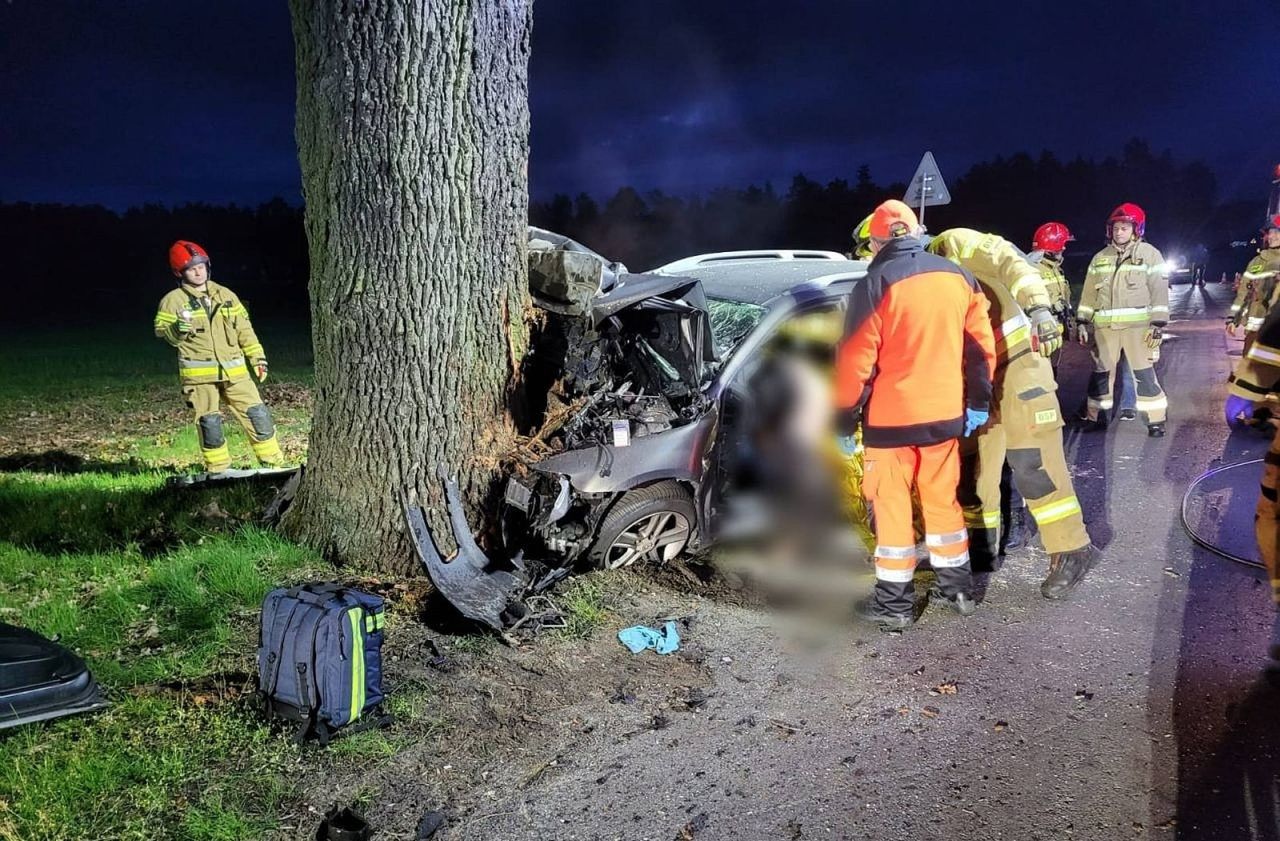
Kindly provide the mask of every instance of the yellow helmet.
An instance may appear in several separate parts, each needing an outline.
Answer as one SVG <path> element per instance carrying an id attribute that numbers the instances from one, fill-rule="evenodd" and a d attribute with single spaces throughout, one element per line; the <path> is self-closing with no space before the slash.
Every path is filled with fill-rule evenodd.
<path id="1" fill-rule="evenodd" d="M 873 255 L 870 249 L 870 226 L 874 214 L 868 214 L 854 230 L 852 235 L 854 246 L 852 258 L 862 260 L 869 260 Z"/>

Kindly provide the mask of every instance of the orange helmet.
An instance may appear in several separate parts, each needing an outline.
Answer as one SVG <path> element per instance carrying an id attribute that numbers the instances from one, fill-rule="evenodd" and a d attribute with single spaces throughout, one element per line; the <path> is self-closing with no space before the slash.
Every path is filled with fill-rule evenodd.
<path id="1" fill-rule="evenodd" d="M 902 201 L 894 199 L 885 202 L 878 206 L 873 213 L 869 225 L 869 233 L 872 238 L 882 240 L 914 234 L 918 231 L 919 221 L 913 210 Z"/>
<path id="2" fill-rule="evenodd" d="M 1063 252 L 1067 243 L 1075 240 L 1065 224 L 1058 222 L 1048 222 L 1041 225 L 1035 232 L 1033 239 L 1033 250 L 1041 250 L 1046 252 L 1059 253 Z"/>
<path id="3" fill-rule="evenodd" d="M 1110 240 L 1113 224 L 1119 221 L 1130 222 L 1134 227 L 1135 236 L 1140 239 L 1145 236 L 1145 224 L 1146 218 L 1145 213 L 1141 207 L 1132 203 L 1123 203 L 1113 210 L 1107 221 L 1107 239 Z"/>
<path id="4" fill-rule="evenodd" d="M 169 263 L 175 277 L 181 277 L 184 270 L 194 265 L 203 263 L 207 266 L 211 265 L 208 253 L 198 244 L 190 241 L 178 240 L 169 248 Z"/>

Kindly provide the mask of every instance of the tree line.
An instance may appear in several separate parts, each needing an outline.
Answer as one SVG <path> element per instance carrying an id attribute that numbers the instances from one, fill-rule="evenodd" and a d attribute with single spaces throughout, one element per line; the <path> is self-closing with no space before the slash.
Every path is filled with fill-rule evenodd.
<path id="1" fill-rule="evenodd" d="M 100 206 L 0 203 L 0 226 L 7 244 L 0 254 L 0 275 L 13 296 L 0 318 L 9 323 L 51 325 L 143 316 L 172 282 L 166 263 L 167 244 L 180 237 L 200 241 L 213 254 L 214 278 L 225 280 L 258 310 L 274 318 L 307 317 L 308 254 L 301 209 L 278 198 L 256 207 L 191 204 L 171 208 L 150 204 L 119 213 Z M 1135 138 L 1117 154 L 1100 160 L 1079 158 L 1064 162 L 1050 152 L 999 157 L 977 164 L 950 183 L 951 205 L 927 209 L 926 223 L 933 231 L 959 225 L 998 232 L 1026 249 L 1036 226 L 1052 218 L 1066 223 L 1078 237 L 1068 253 L 1077 265 L 1101 246 L 1106 213 L 1122 201 L 1135 201 L 1148 211 L 1148 238 L 1168 254 L 1201 246 L 1212 253 L 1210 275 L 1238 270 L 1242 252 L 1227 249 L 1229 242 L 1252 236 L 1264 210 L 1266 178 L 1260 173 L 1257 201 L 1220 202 L 1214 173 L 1201 161 L 1181 162 Z M 530 223 L 569 235 L 638 272 L 693 253 L 763 247 L 815 248 L 847 252 L 853 226 L 881 200 L 904 195 L 905 183 L 878 184 L 864 165 L 851 178 L 820 182 L 798 173 L 783 191 L 768 183 L 686 196 L 623 187 L 606 200 L 560 194 L 530 203 Z"/>

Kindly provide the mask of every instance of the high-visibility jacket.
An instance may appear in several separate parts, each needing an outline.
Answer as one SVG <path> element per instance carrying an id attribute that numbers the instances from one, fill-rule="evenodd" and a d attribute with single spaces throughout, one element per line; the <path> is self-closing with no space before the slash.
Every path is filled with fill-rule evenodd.
<path id="1" fill-rule="evenodd" d="M 1013 244 L 996 235 L 963 228 L 953 228 L 934 236 L 927 247 L 929 251 L 944 257 L 971 273 L 978 281 L 989 302 L 989 311 L 997 355 L 997 366 L 1004 366 L 1010 361 L 1031 352 L 1031 321 L 1025 312 L 1035 307 L 1050 307 L 1051 301 L 1039 272 Z"/>
<path id="2" fill-rule="evenodd" d="M 180 379 L 185 386 L 223 381 L 235 381 L 248 377 L 248 365 L 266 361 L 264 350 L 255 333 L 247 310 L 235 294 L 224 286 L 208 281 L 202 290 L 184 283 L 164 296 L 161 301 L 154 321 L 155 334 L 178 349 Z M 193 328 L 185 335 L 178 330 L 179 320 L 189 321 Z"/>
<path id="3" fill-rule="evenodd" d="M 1071 306 L 1071 298 L 1069 284 L 1062 267 L 1062 258 L 1060 254 L 1036 250 L 1027 255 L 1028 262 L 1037 268 L 1043 281 L 1050 300 L 1052 309 L 1056 312 L 1065 313 L 1069 311 Z"/>
<path id="4" fill-rule="evenodd" d="M 1121 249 L 1109 244 L 1095 255 L 1088 268 L 1077 313 L 1077 320 L 1082 323 L 1091 323 L 1099 328 L 1121 329 L 1166 324 L 1169 318 L 1168 283 L 1163 271 L 1164 261 L 1160 251 L 1145 241 L 1133 240 Z"/>
<path id="5" fill-rule="evenodd" d="M 1280 272 L 1280 248 L 1261 250 L 1249 263 L 1242 274 L 1235 298 L 1229 310 L 1229 317 L 1238 321 L 1243 317 L 1247 331 L 1257 331 L 1274 303 L 1277 276 Z M 1248 301 L 1247 312 L 1242 314 Z"/>
<path id="6" fill-rule="evenodd" d="M 996 354 L 986 300 L 973 277 L 950 262 L 926 252 L 919 237 L 891 239 L 868 266 L 868 275 L 851 291 L 844 336 L 838 348 L 836 364 L 836 406 L 845 417 L 862 410 L 864 445 L 876 448 L 933 445 L 959 436 L 963 430 L 965 407 L 989 411 Z"/>

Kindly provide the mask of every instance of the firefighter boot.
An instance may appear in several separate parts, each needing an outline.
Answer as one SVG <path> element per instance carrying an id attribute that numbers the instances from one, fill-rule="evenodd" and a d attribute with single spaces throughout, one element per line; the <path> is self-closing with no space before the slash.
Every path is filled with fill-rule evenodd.
<path id="1" fill-rule="evenodd" d="M 873 595 L 855 604 L 854 613 L 856 618 L 864 622 L 877 626 L 882 630 L 887 632 L 904 630 L 914 624 L 915 619 L 913 613 L 902 613 L 894 612 L 880 605 Z"/>
<path id="2" fill-rule="evenodd" d="M 953 594 L 947 594 L 941 587 L 934 585 L 929 592 L 929 603 L 944 605 L 961 616 L 970 616 L 977 610 L 977 602 L 969 593 L 961 591 Z"/>
<path id="3" fill-rule="evenodd" d="M 1027 510 L 1023 504 L 1017 504 L 1011 512 L 1006 536 L 1003 549 L 1007 551 L 1017 550 L 1030 544 L 1037 531 L 1036 525 L 1033 518 L 1029 517 Z"/>
<path id="4" fill-rule="evenodd" d="M 1090 544 L 1082 548 L 1068 552 L 1057 553 L 1050 555 L 1050 572 L 1041 585 L 1041 592 L 1045 598 L 1055 600 L 1064 599 L 1083 579 L 1089 570 L 1096 566 L 1101 560 L 1100 551 L 1094 546 Z"/>

